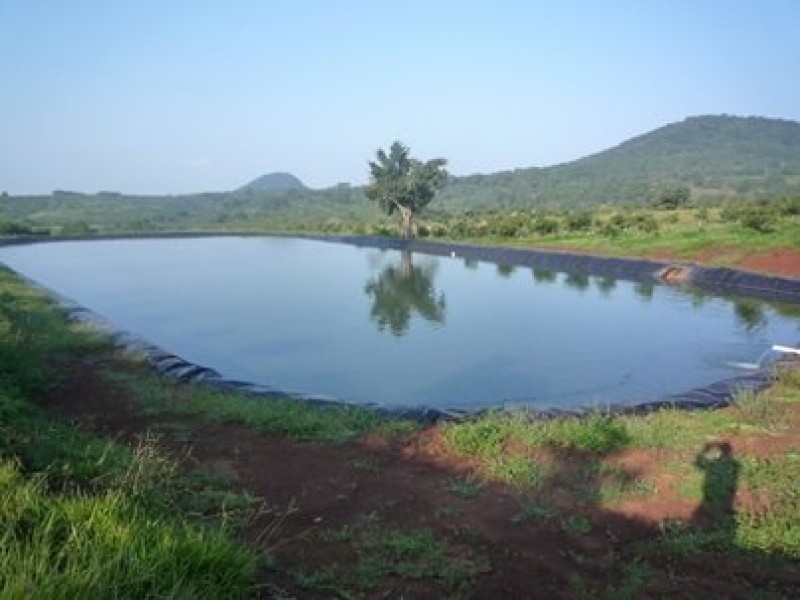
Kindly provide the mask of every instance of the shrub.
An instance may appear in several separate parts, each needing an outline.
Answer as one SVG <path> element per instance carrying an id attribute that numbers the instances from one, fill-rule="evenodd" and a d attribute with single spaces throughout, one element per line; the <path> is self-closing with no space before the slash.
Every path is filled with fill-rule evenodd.
<path id="1" fill-rule="evenodd" d="M 765 207 L 754 207 L 748 209 L 741 217 L 740 222 L 745 227 L 761 233 L 770 233 L 775 231 L 775 215 Z"/>
<path id="2" fill-rule="evenodd" d="M 565 222 L 567 229 L 574 232 L 589 230 L 592 226 L 593 221 L 591 213 L 587 211 L 579 211 L 577 212 L 571 212 L 567 214 Z"/>
<path id="3" fill-rule="evenodd" d="M 0 221 L 0 235 L 18 235 L 31 233 L 30 228 L 15 222 L 7 221 Z"/>
<path id="4" fill-rule="evenodd" d="M 532 228 L 535 233 L 542 235 L 554 234 L 558 232 L 559 226 L 559 222 L 554 218 L 546 216 L 541 216 L 534 221 Z"/>
<path id="5" fill-rule="evenodd" d="M 691 196 L 691 192 L 689 188 L 682 186 L 665 189 L 659 193 L 654 203 L 655 207 L 667 210 L 676 210 L 681 207 L 688 205 Z"/>
<path id="6" fill-rule="evenodd" d="M 659 228 L 658 222 L 652 214 L 636 214 L 633 220 L 634 225 L 638 231 L 648 234 L 653 234 L 658 232 Z"/>
<path id="7" fill-rule="evenodd" d="M 777 208 L 779 213 L 785 216 L 795 216 L 800 215 L 800 197 L 792 197 L 790 198 L 785 198 L 780 201 Z"/>

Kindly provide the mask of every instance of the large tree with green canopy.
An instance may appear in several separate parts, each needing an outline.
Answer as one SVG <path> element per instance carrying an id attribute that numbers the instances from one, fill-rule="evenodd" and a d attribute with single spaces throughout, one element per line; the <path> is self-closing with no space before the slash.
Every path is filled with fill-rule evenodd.
<path id="1" fill-rule="evenodd" d="M 413 238 L 415 215 L 428 205 L 438 191 L 444 186 L 447 176 L 445 169 L 446 159 L 438 158 L 423 162 L 409 156 L 409 148 L 396 140 L 391 146 L 388 154 L 380 148 L 376 154 L 377 161 L 369 161 L 371 180 L 365 192 L 368 199 L 377 203 L 381 210 L 388 215 L 400 214 L 400 233 L 403 238 Z"/>

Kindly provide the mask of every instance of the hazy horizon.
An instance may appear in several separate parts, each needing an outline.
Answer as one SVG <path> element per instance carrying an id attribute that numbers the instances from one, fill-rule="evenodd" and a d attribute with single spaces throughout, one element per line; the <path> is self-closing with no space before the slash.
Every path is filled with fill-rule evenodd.
<path id="1" fill-rule="evenodd" d="M 229 191 L 269 172 L 291 172 L 312 189 L 367 182 L 367 165 L 376 150 L 400 138 L 419 158 L 446 157 L 455 176 L 567 163 L 689 116 L 726 114 L 800 120 L 800 83 L 794 75 L 800 60 L 800 39 L 793 33 L 800 16 L 800 4 L 787 0 L 770 0 L 754 5 L 727 5 L 722 9 L 685 0 L 659 5 L 626 1 L 605 5 L 576 1 L 546 7 L 514 0 L 491 6 L 478 2 L 405 3 L 403 9 L 359 1 L 334 4 L 305 1 L 286 5 L 245 1 L 227 4 L 134 2 L 0 0 L 0 65 L 5 79 L 0 104 L 0 190 L 13 194 L 46 194 L 58 188 L 92 193 L 105 190 L 136 194 L 170 194 Z"/>

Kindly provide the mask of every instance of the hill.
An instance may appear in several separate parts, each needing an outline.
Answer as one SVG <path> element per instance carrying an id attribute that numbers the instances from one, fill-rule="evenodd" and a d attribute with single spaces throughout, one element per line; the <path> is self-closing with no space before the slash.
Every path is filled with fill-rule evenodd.
<path id="1" fill-rule="evenodd" d="M 705 116 L 691 117 L 631 139 L 605 151 L 556 166 L 452 178 L 432 209 L 448 212 L 526 208 L 585 206 L 595 204 L 643 203 L 651 201 L 663 191 L 678 186 L 690 188 L 694 201 L 800 196 L 800 122 L 758 117 Z M 378 212 L 364 197 L 363 188 L 343 184 L 323 190 L 311 190 L 290 173 L 270 173 L 232 192 L 175 196 L 134 196 L 105 192 L 92 195 L 61 191 L 45 196 L 0 197 L 0 220 L 41 227 L 81 222 L 100 229 L 150 231 L 266 224 L 278 228 L 331 220 L 348 221 L 376 218 Z"/>
<path id="2" fill-rule="evenodd" d="M 300 179 L 290 173 L 282 172 L 275 172 L 263 175 L 241 187 L 236 191 L 257 190 L 286 190 L 295 189 L 302 190 L 307 189 Z"/>
<path id="3" fill-rule="evenodd" d="M 769 197 L 800 194 L 800 122 L 759 117 L 702 116 L 688 118 L 626 141 L 611 149 L 571 162 L 545 168 L 531 168 L 486 175 L 476 175 L 454 179 L 445 196 L 445 203 L 451 208 L 492 208 L 547 205 L 554 206 L 626 202 L 647 202 L 666 187 L 689 186 L 695 199 L 720 199 L 742 197 Z"/>

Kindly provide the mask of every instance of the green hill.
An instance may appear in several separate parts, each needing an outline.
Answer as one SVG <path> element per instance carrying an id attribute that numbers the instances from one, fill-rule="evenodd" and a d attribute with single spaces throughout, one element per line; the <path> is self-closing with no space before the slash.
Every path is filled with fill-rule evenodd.
<path id="1" fill-rule="evenodd" d="M 445 203 L 452 208 L 488 208 L 547 205 L 552 206 L 651 201 L 665 187 L 688 186 L 696 200 L 750 197 L 769 197 L 800 194 L 800 122 L 756 117 L 704 116 L 688 118 L 626 141 L 614 148 L 571 162 L 545 168 L 531 168 L 487 175 L 477 175 L 455 179 L 446 192 Z"/>
<path id="2" fill-rule="evenodd" d="M 556 166 L 453 178 L 431 208 L 444 211 L 483 210 L 650 202 L 665 190 L 679 186 L 690 188 L 693 200 L 721 200 L 737 198 L 771 198 L 800 195 L 800 122 L 758 117 L 704 116 L 685 119 L 623 142 L 612 149 Z M 375 209 L 364 197 L 363 188 L 343 184 L 323 190 L 309 190 L 294 175 L 272 172 L 232 192 L 170 196 L 132 196 L 107 192 L 91 195 L 61 191 L 45 196 L 0 196 L 0 221 L 12 221 L 36 227 L 81 223 L 97 228 L 135 230 L 184 229 L 267 224 L 274 226 L 331 220 L 364 220 L 378 215 Z M 369 157 L 364 157 L 365 172 Z"/>

